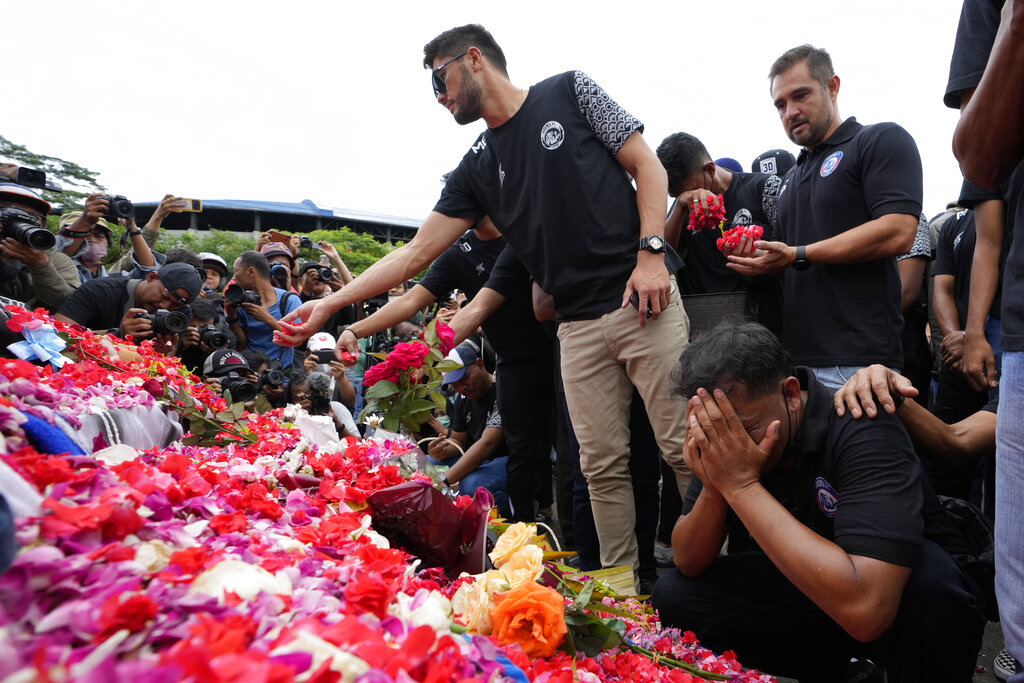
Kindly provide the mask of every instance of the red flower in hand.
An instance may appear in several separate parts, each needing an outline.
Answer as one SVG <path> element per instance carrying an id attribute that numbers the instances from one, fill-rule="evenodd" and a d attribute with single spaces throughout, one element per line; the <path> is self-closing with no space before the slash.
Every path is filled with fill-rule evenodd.
<path id="1" fill-rule="evenodd" d="M 724 232 L 722 237 L 717 239 L 716 245 L 719 250 L 724 252 L 726 246 L 734 250 L 738 248 L 741 238 L 745 237 L 756 240 L 761 239 L 763 232 L 763 227 L 756 225 L 741 225 Z"/>
<path id="2" fill-rule="evenodd" d="M 688 229 L 694 232 L 704 229 L 715 228 L 719 229 L 726 216 L 722 194 L 714 195 L 717 201 L 708 201 L 706 208 L 698 202 L 690 207 Z"/>

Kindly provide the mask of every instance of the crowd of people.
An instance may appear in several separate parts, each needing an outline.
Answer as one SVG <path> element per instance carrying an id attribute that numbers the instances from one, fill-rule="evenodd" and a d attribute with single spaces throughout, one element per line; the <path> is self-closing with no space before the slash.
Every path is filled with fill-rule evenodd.
<path id="1" fill-rule="evenodd" d="M 320 242 L 321 261 L 302 261 L 299 237 L 269 231 L 230 265 L 216 254 L 153 250 L 160 223 L 181 200 L 169 194 L 142 230 L 98 194 L 61 218 L 56 243 L 34 246 L 27 232 L 41 227 L 51 208 L 35 191 L 13 182 L 0 184 L 4 296 L 50 309 L 58 318 L 134 342 L 148 338 L 254 412 L 293 403 L 332 419 L 339 436 L 361 434 L 362 380 L 370 352 L 419 336 L 432 317 L 451 325 L 459 344 L 449 357 L 460 366 L 443 377 L 449 405 L 424 424 L 425 449 L 449 487 L 471 494 L 478 485 L 490 489 L 503 516 L 519 521 L 557 521 L 564 542 L 578 551 L 580 569 L 628 566 L 667 624 L 691 629 L 713 649 L 735 648 L 749 665 L 805 680 L 971 680 L 986 619 L 1001 619 L 1008 649 L 996 667 L 1016 683 L 1024 679 L 1014 658 L 1024 655 L 1024 578 L 1019 561 L 1022 371 L 1024 248 L 1013 236 L 1022 184 L 1019 99 L 1000 95 L 1000 83 L 1023 83 L 1017 30 L 1024 14 L 1015 1 L 965 0 L 944 102 L 963 111 L 954 146 L 965 173 L 962 194 L 931 220 L 924 206 L 921 158 L 912 135 L 896 123 L 864 124 L 839 114 L 840 79 L 826 50 L 802 44 L 766 64 L 773 106 L 799 156 L 775 149 L 754 158 L 749 172 L 731 158 L 715 158 L 692 131 L 673 133 L 653 149 L 643 138 L 643 124 L 582 71 L 565 72 L 523 89 L 510 82 L 504 52 L 479 24 L 452 28 L 423 47 L 434 95 L 460 125 L 483 119 L 487 127 L 446 180 L 440 198 L 413 239 L 353 279 L 334 247 Z M 125 236 L 114 263 L 112 221 L 122 222 Z"/>

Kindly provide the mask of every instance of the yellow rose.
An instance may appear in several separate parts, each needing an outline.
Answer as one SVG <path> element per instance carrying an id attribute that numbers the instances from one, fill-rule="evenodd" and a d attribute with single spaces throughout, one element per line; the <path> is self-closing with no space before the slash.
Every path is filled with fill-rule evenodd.
<path id="1" fill-rule="evenodd" d="M 511 587 L 515 587 L 528 580 L 535 581 L 539 579 L 543 573 L 543 550 L 537 545 L 526 545 L 515 552 L 501 567 L 501 571 L 507 579 Z"/>
<path id="2" fill-rule="evenodd" d="M 453 596 L 451 602 L 453 612 L 467 627 L 469 631 L 485 635 L 490 635 L 492 631 L 492 623 L 489 611 L 494 608 L 494 593 L 509 589 L 507 580 L 501 572 L 493 570 L 484 574 L 476 575 L 473 581 L 462 584 Z"/>
<path id="3" fill-rule="evenodd" d="M 494 566 L 499 569 L 516 551 L 525 546 L 533 543 L 536 538 L 536 526 L 519 522 L 510 526 L 498 539 L 493 550 L 488 554 Z"/>

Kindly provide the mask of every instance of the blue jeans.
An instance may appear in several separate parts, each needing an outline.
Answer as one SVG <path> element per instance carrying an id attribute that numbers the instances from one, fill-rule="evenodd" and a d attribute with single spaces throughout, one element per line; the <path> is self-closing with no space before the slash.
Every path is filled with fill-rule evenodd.
<path id="1" fill-rule="evenodd" d="M 1000 383 L 1000 403 L 997 417 L 995 550 L 996 554 L 996 592 L 999 603 L 1002 628 L 1007 651 L 1019 661 L 1024 660 L 1024 545 L 1021 541 L 1021 531 L 1024 527 L 1024 351 L 1002 351 L 1002 375 Z M 1010 683 L 1024 683 L 1024 674 L 1018 666 L 1018 673 L 1009 679 Z"/>
<path id="2" fill-rule="evenodd" d="M 460 494 L 472 496 L 478 487 L 484 487 L 492 494 L 499 512 L 502 516 L 508 519 L 512 517 L 509 502 L 507 479 L 507 467 L 508 457 L 504 456 L 483 462 L 472 472 L 463 477 L 458 483 Z M 457 461 L 458 457 L 450 458 L 440 461 L 428 457 L 429 461 L 435 465 L 451 466 Z"/>
<path id="3" fill-rule="evenodd" d="M 820 366 L 809 368 L 821 384 L 823 384 L 829 391 L 833 393 L 843 386 L 856 372 L 866 366 Z M 897 368 L 895 371 L 900 372 Z"/>

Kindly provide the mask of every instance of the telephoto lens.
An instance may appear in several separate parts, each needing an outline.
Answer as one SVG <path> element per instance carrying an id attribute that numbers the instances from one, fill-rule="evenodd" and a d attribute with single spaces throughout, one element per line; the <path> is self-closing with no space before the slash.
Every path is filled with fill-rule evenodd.
<path id="1" fill-rule="evenodd" d="M 223 377 L 219 378 L 219 382 L 223 393 L 226 395 L 230 393 L 231 400 L 235 402 L 239 401 L 243 402 L 251 400 L 255 397 L 258 389 L 256 384 L 232 371 Z"/>
<path id="2" fill-rule="evenodd" d="M 211 348 L 217 349 L 226 348 L 229 342 L 227 335 L 213 325 L 204 325 L 198 329 L 201 343 Z"/>
<path id="3" fill-rule="evenodd" d="M 25 245 L 36 250 L 43 251 L 54 247 L 56 242 L 55 235 L 42 227 L 36 216 L 15 207 L 7 207 L 0 210 L 0 231 L 4 237 L 11 237 Z"/>
<path id="4" fill-rule="evenodd" d="M 233 283 L 226 288 L 224 292 L 224 299 L 228 302 L 237 305 L 244 303 L 251 303 L 259 305 L 263 302 L 257 292 L 243 289 L 241 286 Z"/>

